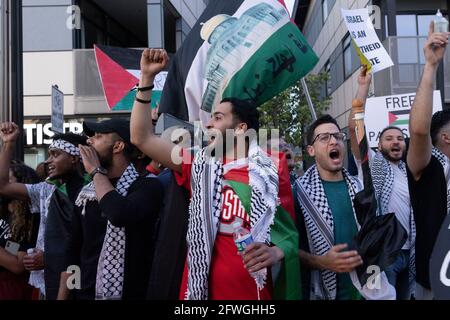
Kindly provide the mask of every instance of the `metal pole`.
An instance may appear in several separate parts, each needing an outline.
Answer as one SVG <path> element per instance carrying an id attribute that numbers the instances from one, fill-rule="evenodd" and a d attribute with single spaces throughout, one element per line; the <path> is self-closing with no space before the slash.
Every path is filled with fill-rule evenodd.
<path id="1" fill-rule="evenodd" d="M 312 118 L 313 121 L 317 120 L 317 116 L 311 99 L 307 86 L 306 82 L 303 77 L 300 81 L 306 98 L 311 114 Z"/>
<path id="2" fill-rule="evenodd" d="M 23 74 L 22 31 L 22 0 L 10 0 L 10 12 L 11 50 L 10 58 L 11 64 L 11 120 L 17 124 L 19 128 L 23 128 Z M 19 160 L 24 160 L 24 139 L 18 139 L 17 143 L 16 143 L 15 158 Z"/>
<path id="3" fill-rule="evenodd" d="M 0 121 L 2 122 L 10 120 L 9 113 L 9 17 L 7 13 L 8 11 L 8 0 L 0 0 Z"/>

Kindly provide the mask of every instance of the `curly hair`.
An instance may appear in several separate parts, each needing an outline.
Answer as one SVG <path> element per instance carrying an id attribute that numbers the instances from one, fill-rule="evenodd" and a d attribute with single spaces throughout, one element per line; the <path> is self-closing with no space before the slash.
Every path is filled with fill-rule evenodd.
<path id="1" fill-rule="evenodd" d="M 33 217 L 30 211 L 28 202 L 21 200 L 10 200 L 9 205 L 11 216 L 10 224 L 11 230 L 11 237 L 14 241 L 19 242 L 28 241 L 26 242 L 32 241 L 33 233 Z M 40 181 L 38 176 L 34 170 L 21 162 L 13 160 L 11 163 L 10 169 L 13 175 L 17 179 L 17 183 L 34 184 Z"/>

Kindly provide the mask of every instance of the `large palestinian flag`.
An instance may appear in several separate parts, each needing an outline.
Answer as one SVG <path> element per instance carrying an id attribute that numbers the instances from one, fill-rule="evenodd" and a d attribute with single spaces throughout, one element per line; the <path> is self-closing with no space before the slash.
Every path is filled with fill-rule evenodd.
<path id="1" fill-rule="evenodd" d="M 132 90 L 138 84 L 140 76 L 140 61 L 142 50 L 97 45 L 94 49 L 98 68 L 107 104 L 110 110 L 131 110 L 134 100 L 136 92 Z M 159 103 L 161 94 L 167 75 L 167 71 L 162 71 L 155 79 L 155 87 L 152 93 L 152 109 Z"/>
<path id="2" fill-rule="evenodd" d="M 161 99 L 160 111 L 168 113 L 182 119 L 192 121 L 209 119 L 211 111 L 223 98 L 232 97 L 249 100 L 259 105 L 293 84 L 311 70 L 318 60 L 315 54 L 295 24 L 291 21 L 283 0 L 229 0 L 225 1 L 211 1 L 171 62 L 166 84 Z"/>

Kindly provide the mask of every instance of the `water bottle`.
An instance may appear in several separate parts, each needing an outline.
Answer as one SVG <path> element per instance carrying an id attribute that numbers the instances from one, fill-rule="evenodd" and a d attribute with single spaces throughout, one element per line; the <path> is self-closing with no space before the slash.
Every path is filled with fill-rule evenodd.
<path id="1" fill-rule="evenodd" d="M 254 242 L 251 234 L 249 230 L 241 226 L 241 222 L 234 222 L 233 225 L 234 232 L 233 233 L 233 237 L 239 254 L 242 254 L 247 246 Z M 257 290 L 258 300 L 260 300 L 260 295 L 259 291 L 263 288 L 264 284 L 264 280 L 266 277 L 267 271 L 267 267 L 256 272 L 250 273 L 251 276 L 255 279 L 257 286 Z"/>
<path id="2" fill-rule="evenodd" d="M 234 232 L 233 235 L 234 241 L 237 247 L 239 254 L 242 254 L 246 247 L 252 243 L 253 243 L 253 239 L 251 234 L 250 231 L 245 228 L 242 227 L 240 222 L 235 222 L 233 225 Z"/>
<path id="3" fill-rule="evenodd" d="M 434 32 L 442 32 L 440 33 L 447 32 L 448 30 L 448 26 L 449 22 L 446 19 L 442 14 L 439 9 L 438 9 L 434 19 Z"/>

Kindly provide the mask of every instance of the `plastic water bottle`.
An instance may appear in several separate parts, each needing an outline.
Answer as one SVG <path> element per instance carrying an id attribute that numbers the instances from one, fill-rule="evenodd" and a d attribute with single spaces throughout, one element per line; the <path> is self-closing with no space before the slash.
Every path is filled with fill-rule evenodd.
<path id="1" fill-rule="evenodd" d="M 240 222 L 235 222 L 233 225 L 234 232 L 233 235 L 234 241 L 237 247 L 239 254 L 242 254 L 246 247 L 252 243 L 253 243 L 253 239 L 251 234 L 250 231 L 245 228 L 242 227 Z"/>
<path id="2" fill-rule="evenodd" d="M 254 242 L 251 234 L 249 230 L 241 226 L 241 222 L 236 222 L 232 224 L 234 230 L 233 235 L 234 241 L 238 250 L 239 254 L 243 255 L 243 252 L 247 246 Z M 267 272 L 267 267 L 256 272 L 250 273 L 251 276 L 255 279 L 257 286 L 257 290 L 258 300 L 260 300 L 260 295 L 259 291 L 262 289 L 263 285 Z"/>
<path id="3" fill-rule="evenodd" d="M 447 19 L 444 17 L 443 16 L 439 9 L 438 9 L 434 19 L 434 32 L 447 32 L 449 23 Z"/>

